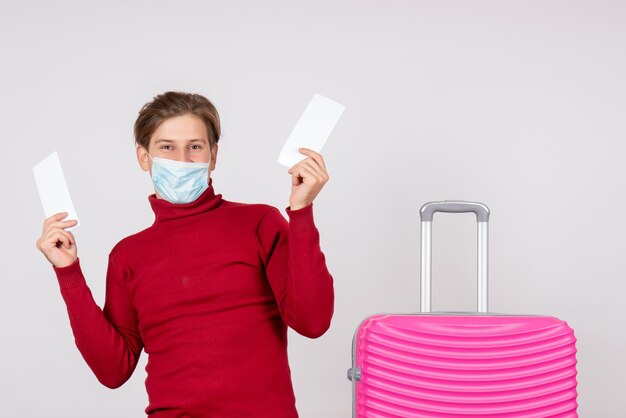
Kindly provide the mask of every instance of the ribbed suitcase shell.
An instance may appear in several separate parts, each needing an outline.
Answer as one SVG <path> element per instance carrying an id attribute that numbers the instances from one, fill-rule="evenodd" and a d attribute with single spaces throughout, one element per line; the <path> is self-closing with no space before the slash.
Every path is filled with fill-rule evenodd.
<path id="1" fill-rule="evenodd" d="M 553 317 L 486 314 L 451 315 L 447 314 L 374 314 L 363 321 L 355 334 L 353 345 L 354 366 L 360 369 L 361 379 L 354 381 L 354 412 L 356 417 L 384 418 L 399 417 L 439 418 L 484 417 L 529 418 L 577 418 L 576 341 L 573 331 L 565 322 Z"/>

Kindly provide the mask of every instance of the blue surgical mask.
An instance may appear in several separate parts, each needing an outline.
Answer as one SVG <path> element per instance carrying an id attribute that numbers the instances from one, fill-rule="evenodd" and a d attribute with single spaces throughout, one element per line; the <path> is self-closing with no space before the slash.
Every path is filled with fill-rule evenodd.
<path id="1" fill-rule="evenodd" d="M 152 180 L 155 188 L 162 197 L 172 203 L 180 204 L 194 202 L 208 187 L 209 163 L 199 162 L 185 162 L 157 157 L 153 157 L 149 154 L 147 155 L 153 160 L 152 169 Z"/>

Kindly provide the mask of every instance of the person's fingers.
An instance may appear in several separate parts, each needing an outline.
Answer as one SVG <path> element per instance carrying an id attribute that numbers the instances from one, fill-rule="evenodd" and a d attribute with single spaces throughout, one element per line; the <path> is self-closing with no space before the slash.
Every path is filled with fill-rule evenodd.
<path id="1" fill-rule="evenodd" d="M 308 168 L 308 166 L 301 165 L 296 168 L 292 174 L 292 185 L 295 186 L 299 185 L 301 183 L 298 179 L 299 177 L 306 178 L 306 177 L 317 178 L 313 172 Z"/>
<path id="2" fill-rule="evenodd" d="M 296 166 L 292 167 L 291 172 L 292 186 L 296 186 L 300 184 L 299 177 L 301 177 L 301 165 L 294 165 Z"/>
<path id="3" fill-rule="evenodd" d="M 299 151 L 304 154 L 313 159 L 324 169 L 322 170 L 326 170 L 326 166 L 323 158 L 321 154 L 313 150 L 306 148 L 300 148 Z"/>
<path id="4" fill-rule="evenodd" d="M 73 241 L 70 237 L 67 231 L 60 229 L 54 229 L 45 237 L 45 245 L 49 248 L 56 247 L 58 242 L 60 241 L 64 247 L 69 249 Z"/>
<path id="5" fill-rule="evenodd" d="M 57 242 L 61 242 L 62 246 L 68 249 L 71 247 L 71 239 L 67 233 L 66 231 L 60 230 L 56 232 Z"/>
<path id="6" fill-rule="evenodd" d="M 70 232 L 65 230 L 58 226 L 51 225 L 43 232 L 41 237 L 37 240 L 36 244 L 36 248 L 45 253 L 47 249 L 51 248 L 56 246 L 59 240 L 59 236 L 63 236 L 68 243 L 68 245 L 65 245 L 68 249 L 70 244 L 75 244 L 75 239 L 74 235 Z"/>
<path id="7" fill-rule="evenodd" d="M 316 160 L 310 159 L 311 164 L 317 171 L 320 175 L 323 180 L 327 181 L 329 177 L 328 173 L 324 167 L 319 165 Z"/>
<path id="8" fill-rule="evenodd" d="M 69 235 L 70 239 L 70 243 L 75 244 L 76 241 L 74 235 L 69 231 L 64 231 Z"/>
<path id="9" fill-rule="evenodd" d="M 64 221 L 55 221 L 51 223 L 48 225 L 48 229 L 55 228 L 60 228 L 62 229 L 70 227 L 75 225 L 78 222 L 75 220 L 68 220 Z"/>
<path id="10" fill-rule="evenodd" d="M 308 168 L 310 172 L 314 174 L 317 179 L 322 182 L 324 182 L 325 176 L 321 168 L 314 160 L 308 158 L 299 163 L 301 164 L 307 168 Z"/>
<path id="11" fill-rule="evenodd" d="M 45 231 L 49 224 L 55 221 L 65 218 L 68 214 L 67 212 L 59 212 L 45 219 L 43 227 L 44 232 Z"/>

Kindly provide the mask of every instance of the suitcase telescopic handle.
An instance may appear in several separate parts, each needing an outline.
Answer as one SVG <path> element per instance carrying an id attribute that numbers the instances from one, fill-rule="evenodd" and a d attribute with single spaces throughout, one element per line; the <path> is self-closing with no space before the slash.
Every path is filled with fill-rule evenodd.
<path id="1" fill-rule="evenodd" d="M 420 210 L 421 224 L 421 254 L 420 258 L 421 271 L 420 275 L 421 295 L 421 302 L 420 306 L 421 312 L 431 312 L 432 292 L 432 222 L 434 213 L 438 212 L 457 213 L 465 213 L 472 212 L 476 215 L 478 235 L 478 252 L 477 269 L 478 279 L 477 304 L 478 312 L 488 312 L 488 225 L 490 212 L 487 206 L 479 202 L 459 201 L 440 201 L 436 202 L 429 202 L 423 205 Z"/>

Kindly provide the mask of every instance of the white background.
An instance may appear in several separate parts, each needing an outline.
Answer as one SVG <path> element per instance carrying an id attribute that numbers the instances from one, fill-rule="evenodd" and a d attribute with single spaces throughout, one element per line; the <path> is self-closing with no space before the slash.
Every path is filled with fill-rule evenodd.
<path id="1" fill-rule="evenodd" d="M 100 385 L 75 347 L 65 306 L 50 264 L 35 247 L 45 220 L 32 174 L 32 165 L 57 149 L 81 224 L 75 231 L 84 273 L 96 300 L 102 307 L 107 254 L 117 241 L 150 225 L 154 218 L 146 197 L 153 191 L 148 173 L 140 171 L 135 154 L 131 127 L 141 106 L 159 92 L 178 90 L 201 93 L 215 103 L 224 124 L 213 185 L 228 200 L 269 203 L 283 210 L 288 204 L 291 176 L 275 161 L 284 142 L 315 91 L 347 106 L 322 153 L 331 178 L 315 201 L 315 216 L 328 266 L 335 280 L 336 306 L 331 329 L 318 340 L 307 339 L 290 330 L 289 350 L 298 407 L 302 418 L 351 416 L 351 387 L 345 373 L 351 362 L 351 341 L 357 325 L 367 315 L 379 312 L 416 312 L 419 308 L 419 206 L 430 200 L 457 199 L 482 201 L 491 208 L 491 307 L 494 312 L 554 315 L 570 323 L 577 335 L 580 417 L 616 418 L 626 416 L 623 301 L 625 289 L 626 181 L 626 3 L 620 1 L 291 1 L 268 1 L 2 2 L 0 13 L 0 168 L 1 172 L 0 309 L 0 400 L 3 417 L 141 417 L 147 402 L 144 385 L 145 353 L 131 380 L 115 391 Z M 437 214 L 434 226 L 434 310 L 474 310 L 475 225 L 470 215 Z"/>

